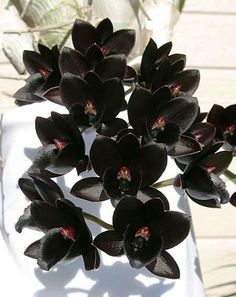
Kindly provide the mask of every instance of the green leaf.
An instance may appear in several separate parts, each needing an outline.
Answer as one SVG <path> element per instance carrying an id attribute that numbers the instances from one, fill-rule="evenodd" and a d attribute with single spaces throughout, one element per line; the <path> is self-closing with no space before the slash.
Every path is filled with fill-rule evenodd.
<path id="1" fill-rule="evenodd" d="M 182 11 L 185 4 L 185 0 L 173 0 L 174 4 L 177 8 L 179 11 L 179 12 L 183 12 Z"/>

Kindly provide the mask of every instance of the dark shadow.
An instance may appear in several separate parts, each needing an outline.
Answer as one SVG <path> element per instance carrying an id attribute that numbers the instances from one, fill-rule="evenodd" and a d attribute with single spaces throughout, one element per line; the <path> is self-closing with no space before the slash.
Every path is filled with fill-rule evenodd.
<path id="1" fill-rule="evenodd" d="M 87 297 L 102 297 L 106 292 L 109 297 L 117 297 L 135 295 L 142 297 L 160 297 L 166 292 L 174 287 L 175 282 L 171 281 L 165 284 L 166 280 L 152 276 L 146 269 L 136 270 L 131 268 L 128 263 L 117 262 L 110 266 L 106 265 L 101 265 L 100 270 L 88 272 L 81 268 L 83 264 L 80 258 L 73 263 L 68 265 L 59 265 L 50 272 L 42 272 L 39 268 L 35 269 L 35 274 L 39 281 L 43 284 L 44 288 L 36 292 L 33 297 L 43 297 L 48 296 L 65 297 L 72 293 L 85 293 Z M 76 282 L 78 287 L 68 287 L 69 282 L 75 277 L 78 271 L 83 272 L 88 279 L 95 282 L 91 289 L 85 290 L 87 289 L 78 288 L 81 284 L 81 282 Z M 153 279 L 155 283 L 149 286 L 145 286 L 141 281 L 136 278 L 141 274 L 147 278 Z M 85 286 L 84 282 L 82 286 Z"/>
<path id="2" fill-rule="evenodd" d="M 88 293 L 88 297 L 98 297 L 103 296 L 106 292 L 109 297 L 117 297 L 135 295 L 145 297 L 157 297 L 161 296 L 166 292 L 174 287 L 175 283 L 174 281 L 167 284 L 163 284 L 166 280 L 151 275 L 149 271 L 144 268 L 142 270 L 132 269 L 128 263 L 117 262 L 110 266 L 103 266 L 96 274 L 97 279 L 95 284 Z M 141 274 L 147 278 L 155 279 L 156 283 L 149 286 L 145 286 L 142 282 L 137 279 L 136 278 Z M 86 276 L 90 275 L 85 272 Z"/>
<path id="3" fill-rule="evenodd" d="M 71 280 L 75 277 L 78 271 L 78 267 L 82 265 L 82 262 L 78 264 L 78 261 L 73 262 L 75 263 L 71 263 L 67 265 L 58 265 L 54 268 L 48 272 L 43 271 L 39 268 L 35 268 L 35 275 L 39 281 L 43 284 L 44 288 L 34 293 L 35 294 L 31 297 L 43 297 L 47 296 L 64 297 L 68 296 L 68 294 L 76 292 L 74 293 L 84 292 L 76 287 L 65 288 Z"/>

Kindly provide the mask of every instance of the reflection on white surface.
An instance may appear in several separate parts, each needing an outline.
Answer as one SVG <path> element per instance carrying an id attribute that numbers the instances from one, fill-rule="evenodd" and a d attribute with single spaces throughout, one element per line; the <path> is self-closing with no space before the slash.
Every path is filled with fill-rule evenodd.
<path id="1" fill-rule="evenodd" d="M 80 297 L 117 297 L 128 296 L 157 297 L 161 296 L 166 297 L 178 296 L 185 297 L 204 297 L 203 287 L 200 277 L 196 246 L 194 240 L 193 234 L 190 234 L 186 240 L 170 251 L 181 269 L 181 279 L 176 281 L 155 277 L 144 268 L 137 270 L 131 268 L 125 256 L 113 258 L 102 253 L 102 263 L 100 269 L 90 272 L 85 271 L 83 267 L 83 260 L 79 258 L 69 265 L 58 264 L 49 272 L 41 271 L 37 266 L 35 260 L 25 257 L 23 253 L 26 247 L 35 240 L 41 238 L 41 233 L 30 230 L 23 230 L 22 234 L 18 234 L 14 229 L 14 225 L 28 203 L 17 186 L 18 179 L 30 165 L 32 159 L 40 145 L 34 130 L 34 120 L 36 116 L 49 116 L 51 110 L 60 111 L 64 109 L 48 102 L 23 107 L 10 111 L 3 116 L 2 125 L 1 153 L 4 159 L 4 166 L 1 177 L 2 187 L 2 192 L 1 230 L 4 237 L 0 237 L 0 259 L 1 267 L 4 267 L 1 279 L 0 296 L 9 297 L 15 296 L 34 297 L 69 297 L 73 296 Z M 69 190 L 78 179 L 77 174 L 73 171 L 65 177 L 57 178 L 58 183 L 62 188 L 66 197 L 70 197 L 76 204 L 95 215 L 101 215 L 104 220 L 111 222 L 111 210 L 110 201 L 94 204 L 69 196 Z M 178 210 L 189 213 L 188 205 L 184 197 L 180 199 L 172 187 L 168 187 L 163 191 L 170 201 L 171 210 Z M 101 228 L 89 222 L 94 236 L 100 232 Z M 172 162 L 169 166 L 169 174 L 173 175 L 175 166 Z M 168 177 L 168 171 L 162 178 Z"/>

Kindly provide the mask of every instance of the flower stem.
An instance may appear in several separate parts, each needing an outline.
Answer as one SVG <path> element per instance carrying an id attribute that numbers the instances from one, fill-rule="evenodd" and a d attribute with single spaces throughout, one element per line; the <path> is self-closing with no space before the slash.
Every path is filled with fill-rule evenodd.
<path id="1" fill-rule="evenodd" d="M 235 184 L 236 184 L 236 174 L 235 174 L 229 170 L 227 170 L 229 169 L 225 170 L 223 174 Z"/>
<path id="2" fill-rule="evenodd" d="M 167 179 L 153 184 L 152 187 L 159 188 L 165 187 L 168 186 L 173 185 L 174 178 L 169 178 L 171 179 Z"/>
<path id="3" fill-rule="evenodd" d="M 84 218 L 93 222 L 104 228 L 108 230 L 114 230 L 113 226 L 96 217 L 97 216 L 94 216 L 89 213 L 83 211 L 83 214 Z"/>

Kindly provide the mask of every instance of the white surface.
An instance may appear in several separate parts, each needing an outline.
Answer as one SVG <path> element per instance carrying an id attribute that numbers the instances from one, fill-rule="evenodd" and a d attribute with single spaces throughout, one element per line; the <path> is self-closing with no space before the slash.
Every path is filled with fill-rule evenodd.
<path id="1" fill-rule="evenodd" d="M 34 120 L 37 115 L 48 117 L 52 110 L 63 110 L 62 108 L 47 102 L 18 108 L 4 114 L 2 118 L 2 126 L 1 153 L 4 163 L 1 179 L 2 185 L 1 222 L 1 229 L 4 239 L 0 237 L 0 259 L 1 267 L 4 267 L 4 273 L 1 273 L 1 279 L 0 296 L 9 297 L 17 295 L 27 297 L 70 297 L 74 296 L 81 297 L 136 297 L 140 296 L 145 297 L 174 297 L 178 296 L 185 297 L 204 297 L 203 287 L 200 277 L 197 253 L 193 232 L 189 235 L 185 241 L 170 251 L 181 269 L 181 279 L 175 281 L 155 277 L 144 268 L 140 270 L 132 269 L 127 262 L 126 257 L 113 258 L 101 253 L 102 259 L 101 267 L 97 271 L 86 272 L 83 267 L 83 262 L 80 257 L 70 265 L 59 264 L 49 272 L 42 271 L 37 267 L 35 260 L 25 257 L 23 253 L 26 247 L 35 240 L 41 238 L 40 232 L 28 230 L 23 230 L 22 234 L 18 234 L 14 229 L 14 225 L 28 203 L 17 186 L 18 179 L 31 164 L 30 156 L 35 155 L 37 149 L 40 145 L 34 130 Z M 76 204 L 95 215 L 100 213 L 103 219 L 111 222 L 110 205 L 109 200 L 98 205 L 70 197 Z M 178 210 L 189 213 L 188 203 L 181 197 L 181 201 L 172 187 L 167 187 L 164 192 L 170 201 L 171 210 Z M 69 175 L 57 179 L 67 198 L 69 197 L 69 188 L 79 179 L 73 170 Z M 168 166 L 169 172 L 172 176 L 175 172 L 174 164 L 172 163 Z M 90 223 L 95 235 L 101 232 L 99 228 Z M 164 176 L 169 176 L 167 171 Z"/>

